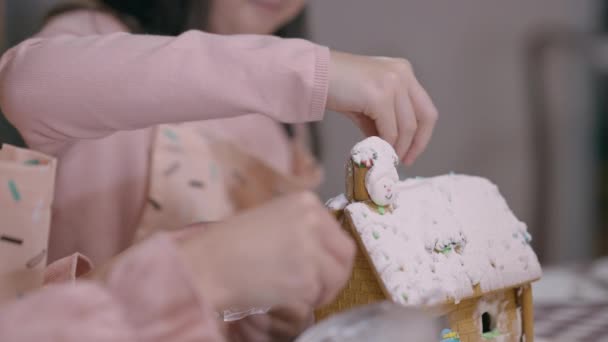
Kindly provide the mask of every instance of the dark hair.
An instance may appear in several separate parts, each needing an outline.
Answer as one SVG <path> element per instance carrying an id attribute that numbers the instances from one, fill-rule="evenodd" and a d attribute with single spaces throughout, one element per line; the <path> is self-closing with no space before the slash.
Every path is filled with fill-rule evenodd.
<path id="1" fill-rule="evenodd" d="M 96 2 L 77 3 L 79 2 L 68 3 L 55 7 L 47 16 L 47 20 L 57 15 L 74 10 L 85 8 L 91 8 L 106 11 L 112 14 L 128 26 L 132 32 L 140 33 L 176 36 L 190 29 L 206 30 L 208 21 L 207 14 L 209 12 L 210 0 L 100 0 Z M 307 23 L 307 12 L 305 8 L 293 19 L 273 34 L 285 38 L 309 38 Z M 317 158 L 321 158 L 319 127 L 317 123 L 309 124 L 309 130 L 311 137 L 313 153 Z M 289 135 L 293 136 L 292 126 L 286 124 L 284 126 Z"/>
<path id="2" fill-rule="evenodd" d="M 133 32 L 164 35 L 178 35 L 190 29 L 198 29 L 203 30 L 207 29 L 208 18 L 206 16 L 209 11 L 210 0 L 101 0 L 94 2 L 69 2 L 53 8 L 47 16 L 47 20 L 57 15 L 77 9 L 87 8 L 108 11 L 125 23 Z M 305 8 L 293 19 L 273 34 L 285 38 L 308 38 L 309 34 L 307 27 L 307 12 Z"/>

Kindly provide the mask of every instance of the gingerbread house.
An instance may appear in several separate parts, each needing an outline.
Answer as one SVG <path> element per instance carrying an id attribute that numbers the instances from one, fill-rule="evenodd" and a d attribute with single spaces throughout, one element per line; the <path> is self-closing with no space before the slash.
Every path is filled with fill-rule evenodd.
<path id="1" fill-rule="evenodd" d="M 355 306 L 389 300 L 446 317 L 450 326 L 445 340 L 467 342 L 487 341 L 526 342 L 533 341 L 533 315 L 531 283 L 541 277 L 541 267 L 530 245 L 531 238 L 526 225 L 516 218 L 494 184 L 480 177 L 452 174 L 429 178 L 414 178 L 400 181 L 396 170 L 397 156 L 389 144 L 377 137 L 371 137 L 355 145 L 347 162 L 346 193 L 329 201 L 327 205 L 357 242 L 358 250 L 351 279 L 335 301 L 317 312 L 318 320 Z"/>

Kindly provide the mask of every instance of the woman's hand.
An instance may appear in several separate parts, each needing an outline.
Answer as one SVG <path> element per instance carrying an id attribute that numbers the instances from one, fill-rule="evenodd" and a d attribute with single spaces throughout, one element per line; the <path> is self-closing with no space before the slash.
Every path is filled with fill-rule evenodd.
<path id="1" fill-rule="evenodd" d="M 329 303 L 346 282 L 351 270 L 355 249 L 354 243 L 340 227 L 314 194 L 306 192 L 285 196 L 222 222 L 212 224 L 191 238 L 180 242 L 186 261 L 194 272 L 196 281 L 202 292 L 212 303 L 217 310 L 240 308 L 292 305 L 298 307 L 312 308 Z"/>
<path id="2" fill-rule="evenodd" d="M 431 137 L 438 115 L 437 111 L 430 97 L 415 77 L 411 64 L 407 60 L 382 57 L 366 57 L 337 52 L 332 52 L 331 58 L 329 92 L 327 105 L 328 109 L 343 113 L 353 120 L 367 136 L 378 135 L 394 146 L 401 161 L 408 165 L 412 164 L 426 147 Z"/>

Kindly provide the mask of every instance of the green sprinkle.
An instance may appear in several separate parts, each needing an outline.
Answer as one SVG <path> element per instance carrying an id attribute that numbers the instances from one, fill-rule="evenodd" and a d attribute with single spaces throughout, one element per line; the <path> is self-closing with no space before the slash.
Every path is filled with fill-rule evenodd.
<path id="1" fill-rule="evenodd" d="M 401 295 L 403 300 L 406 302 L 408 302 L 408 297 L 406 293 L 402 293 L 402 295 Z"/>
<path id="2" fill-rule="evenodd" d="M 357 165 L 359 166 L 357 167 L 361 168 L 365 168 L 366 166 L 362 163 Z"/>
<path id="3" fill-rule="evenodd" d="M 378 212 L 382 215 L 386 214 L 384 213 L 386 212 L 384 207 L 380 206 L 378 206 Z"/>
<path id="4" fill-rule="evenodd" d="M 441 250 L 442 255 L 443 254 L 446 254 L 452 251 L 452 247 L 451 246 L 447 246 Z"/>
<path id="5" fill-rule="evenodd" d="M 373 235 L 373 236 L 376 240 L 379 239 L 380 235 L 378 232 L 374 231 L 372 235 Z"/>
<path id="6" fill-rule="evenodd" d="M 33 159 L 25 161 L 25 164 L 28 165 L 39 165 L 40 163 L 40 161 L 36 159 Z"/>
<path id="7" fill-rule="evenodd" d="M 21 197 L 21 196 L 17 188 L 16 184 L 13 180 L 9 180 L 8 183 L 9 188 L 11 192 L 12 196 L 15 201 L 20 201 Z"/>
<path id="8" fill-rule="evenodd" d="M 503 335 L 497 330 L 492 330 L 494 331 L 483 333 L 482 336 L 485 340 L 486 339 L 490 340 L 500 336 Z"/>
<path id="9" fill-rule="evenodd" d="M 175 142 L 179 141 L 178 140 L 178 137 L 176 133 L 169 129 L 164 129 L 164 131 L 163 131 L 166 137 Z"/>

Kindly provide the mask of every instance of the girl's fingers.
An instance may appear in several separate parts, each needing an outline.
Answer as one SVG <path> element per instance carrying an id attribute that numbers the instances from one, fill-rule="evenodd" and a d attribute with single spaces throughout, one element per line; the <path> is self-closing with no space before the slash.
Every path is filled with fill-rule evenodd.
<path id="1" fill-rule="evenodd" d="M 406 165 L 411 165 L 425 149 L 431 139 L 438 116 L 437 110 L 425 89 L 415 80 L 412 83 L 410 91 L 411 101 L 416 111 L 416 115 L 418 127 L 411 146 L 403 160 Z"/>
<path id="2" fill-rule="evenodd" d="M 375 136 L 379 135 L 374 121 L 368 117 L 364 115 L 355 113 L 345 113 L 345 115 L 353 121 L 361 130 L 366 137 Z"/>
<path id="3" fill-rule="evenodd" d="M 392 145 L 395 146 L 399 134 L 397 126 L 397 120 L 396 116 L 395 107 L 391 96 L 391 100 L 384 100 L 380 102 L 378 106 L 374 111 L 375 113 L 370 114 L 374 119 L 375 125 L 380 137 L 388 142 Z"/>
<path id="4" fill-rule="evenodd" d="M 315 307 L 321 307 L 331 302 L 337 295 L 346 281 L 350 272 L 350 268 L 348 269 L 332 255 L 320 251 L 319 256 L 316 261 L 318 262 L 317 266 L 319 271 L 319 279 L 321 286 L 321 288 L 317 302 L 315 303 Z"/>
<path id="5" fill-rule="evenodd" d="M 302 303 L 290 303 L 288 307 L 280 308 L 271 310 L 268 314 L 271 320 L 270 335 L 276 340 L 292 339 L 308 327 L 314 323 L 313 308 L 306 304 Z"/>
<path id="6" fill-rule="evenodd" d="M 395 101 L 397 126 L 399 135 L 395 147 L 396 152 L 400 160 L 404 159 L 411 145 L 417 130 L 418 125 L 413 105 L 406 91 L 404 94 L 397 94 Z"/>
<path id="7" fill-rule="evenodd" d="M 253 315 L 237 321 L 229 323 L 228 334 L 231 341 L 238 342 L 263 342 L 270 341 L 269 336 L 268 338 L 271 325 L 270 318 L 262 315 Z"/>

